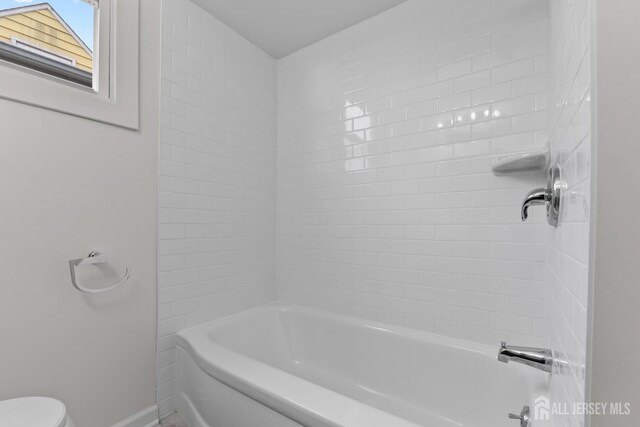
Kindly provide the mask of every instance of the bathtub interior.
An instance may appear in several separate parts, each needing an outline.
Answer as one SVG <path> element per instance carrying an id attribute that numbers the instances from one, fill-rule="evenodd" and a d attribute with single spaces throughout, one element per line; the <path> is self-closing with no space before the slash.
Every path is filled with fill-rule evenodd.
<path id="1" fill-rule="evenodd" d="M 209 331 L 208 337 L 216 344 L 248 357 L 364 403 L 421 425 L 464 426 L 509 426 L 512 422 L 505 417 L 508 412 L 519 412 L 523 405 L 529 404 L 548 381 L 548 375 L 529 372 L 523 367 L 498 363 L 495 359 L 495 349 L 400 328 L 389 328 L 383 325 L 367 324 L 338 316 L 293 307 L 273 306 L 252 311 L 220 323 Z"/>

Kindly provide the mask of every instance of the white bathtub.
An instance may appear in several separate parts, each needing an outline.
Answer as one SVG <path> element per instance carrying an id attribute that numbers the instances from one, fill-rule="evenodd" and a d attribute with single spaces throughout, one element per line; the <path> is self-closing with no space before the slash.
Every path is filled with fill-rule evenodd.
<path id="1" fill-rule="evenodd" d="M 518 422 L 507 418 L 507 412 L 519 413 L 524 404 L 532 406 L 533 399 L 547 390 L 548 374 L 515 364 L 505 364 L 495 361 L 498 345 L 491 347 L 415 331 L 293 306 L 269 305 L 180 332 L 178 336 L 177 376 L 178 410 L 189 422 L 191 427 L 286 427 L 290 426 L 393 427 L 449 427 L 458 426 L 489 427 L 518 427 Z"/>

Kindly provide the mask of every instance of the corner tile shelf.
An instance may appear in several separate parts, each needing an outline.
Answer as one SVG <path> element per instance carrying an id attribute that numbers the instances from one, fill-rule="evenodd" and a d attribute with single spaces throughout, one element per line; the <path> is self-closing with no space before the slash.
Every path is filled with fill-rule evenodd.
<path id="1" fill-rule="evenodd" d="M 492 171 L 496 176 L 500 176 L 525 173 L 530 173 L 545 172 L 549 166 L 549 154 L 547 150 L 543 150 L 539 151 L 513 154 L 497 157 L 493 160 Z"/>

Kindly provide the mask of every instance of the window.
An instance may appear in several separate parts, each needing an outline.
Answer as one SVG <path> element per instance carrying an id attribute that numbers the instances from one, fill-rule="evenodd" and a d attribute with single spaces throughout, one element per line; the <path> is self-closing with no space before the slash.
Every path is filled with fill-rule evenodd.
<path id="1" fill-rule="evenodd" d="M 93 88 L 94 84 L 93 78 L 94 48 L 93 43 L 98 4 L 85 1 L 61 0 L 50 0 L 46 3 L 28 4 L 23 0 L 0 0 L 0 59 L 74 83 Z"/>
<path id="2" fill-rule="evenodd" d="M 138 0 L 48 0 L 44 3 L 37 0 L 0 0 L 0 97 L 121 126 L 138 129 Z"/>

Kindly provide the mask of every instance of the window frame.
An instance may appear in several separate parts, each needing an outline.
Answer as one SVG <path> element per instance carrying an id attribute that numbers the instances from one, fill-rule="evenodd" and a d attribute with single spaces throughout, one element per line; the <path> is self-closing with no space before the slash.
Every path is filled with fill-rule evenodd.
<path id="1" fill-rule="evenodd" d="M 95 70 L 93 88 L 2 60 L 0 60 L 0 97 L 5 99 L 135 130 L 139 129 L 139 0 L 100 0 L 99 8 L 96 12 L 95 40 L 93 66 Z"/>

